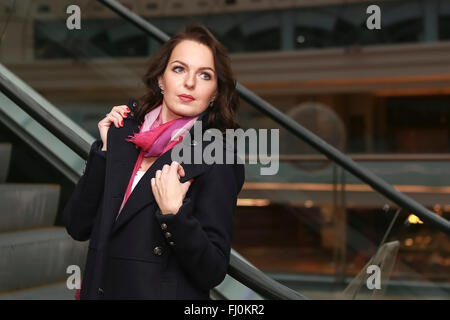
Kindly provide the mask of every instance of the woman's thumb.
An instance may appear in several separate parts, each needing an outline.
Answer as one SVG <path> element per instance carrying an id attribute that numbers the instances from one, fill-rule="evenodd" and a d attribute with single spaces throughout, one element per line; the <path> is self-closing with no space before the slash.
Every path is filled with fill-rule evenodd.
<path id="1" fill-rule="evenodd" d="M 189 188 L 191 184 L 194 180 L 193 178 L 191 179 L 190 180 L 183 183 L 183 186 L 186 193 Z"/>

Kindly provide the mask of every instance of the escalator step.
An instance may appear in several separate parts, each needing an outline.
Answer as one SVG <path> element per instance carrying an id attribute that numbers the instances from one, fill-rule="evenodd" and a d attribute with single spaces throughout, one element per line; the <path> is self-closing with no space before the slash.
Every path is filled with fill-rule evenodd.
<path id="1" fill-rule="evenodd" d="M 7 232 L 33 228 L 54 226 L 56 218 L 60 192 L 60 186 L 51 184 L 27 184 L 7 183 L 5 184 L 0 184 L 0 232 Z"/>
<path id="2" fill-rule="evenodd" d="M 74 241 L 67 233 L 64 227 L 52 227 L 50 228 L 42 228 L 25 231 L 5 233 L 0 233 L 0 293 L 37 286 L 59 281 L 65 281 L 70 276 L 66 272 L 68 265 L 79 265 L 82 275 L 86 256 L 88 241 L 82 242 Z"/>
<path id="3" fill-rule="evenodd" d="M 0 294 L 0 300 L 74 300 L 75 294 L 75 290 L 69 290 L 66 285 L 66 280 L 61 282 L 53 283 L 46 285 L 18 290 Z"/>

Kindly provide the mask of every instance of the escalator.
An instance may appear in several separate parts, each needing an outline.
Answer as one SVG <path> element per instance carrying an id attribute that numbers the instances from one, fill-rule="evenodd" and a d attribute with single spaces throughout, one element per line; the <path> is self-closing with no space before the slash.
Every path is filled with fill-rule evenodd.
<path id="1" fill-rule="evenodd" d="M 280 162 L 280 176 L 287 175 L 286 180 L 273 187 L 270 180 L 256 177 L 260 167 L 246 165 L 247 186 L 240 195 L 241 200 L 263 198 L 276 205 L 265 206 L 269 212 L 267 216 L 276 212 L 284 217 L 286 223 L 276 228 L 270 219 L 265 222 L 243 206 L 237 218 L 244 227 L 251 220 L 273 230 L 275 237 L 291 239 L 289 226 L 301 220 L 308 228 L 302 236 L 313 244 L 317 240 L 329 243 L 313 252 L 282 241 L 260 248 L 265 236 L 256 234 L 251 238 L 238 233 L 231 259 L 228 277 L 210 293 L 213 299 L 341 299 L 397 297 L 423 298 L 432 297 L 448 299 L 450 295 L 450 284 L 413 264 L 407 255 L 400 259 L 397 254 L 412 230 L 401 223 L 413 213 L 435 232 L 441 241 L 446 242 L 450 231 L 449 222 L 398 191 L 363 166 L 354 162 L 244 87 L 237 85 L 246 108 L 251 108 L 262 117 L 270 119 L 272 127 L 282 127 L 290 131 L 293 136 L 306 142 L 332 161 L 332 165 L 317 175 L 302 175 L 290 161 Z M 43 31 L 39 33 L 39 43 L 52 44 L 45 49 L 58 47 L 61 52 L 71 52 L 74 65 L 62 60 L 59 69 L 50 61 L 44 62 L 41 72 L 51 75 L 48 83 L 33 82 L 26 84 L 16 75 L 1 65 L 0 119 L 2 126 L 0 145 L 2 166 L 0 174 L 2 192 L 0 234 L 0 299 L 73 299 L 74 291 L 66 288 L 67 267 L 72 265 L 84 267 L 87 243 L 73 241 L 62 226 L 60 212 L 74 185 L 82 174 L 90 145 L 95 140 L 96 122 L 109 106 L 96 113 L 90 111 L 89 105 L 81 104 L 74 93 L 87 96 L 88 92 L 82 90 L 75 78 L 91 79 L 93 85 L 102 84 L 98 91 L 115 89 L 110 101 L 124 101 L 127 97 L 138 94 L 133 88 L 139 81 L 138 62 L 115 59 L 104 42 L 91 41 L 74 51 L 72 42 L 61 42 L 45 30 L 49 26 L 31 15 L 28 20 Z M 385 226 L 384 231 L 375 237 L 369 237 L 363 229 L 347 223 L 349 199 L 366 197 L 381 208 Z M 115 11 L 121 18 L 121 27 L 132 30 L 138 39 L 154 37 L 160 42 L 168 39 L 165 34 L 114 1 L 91 1 L 92 6 L 102 4 Z M 320 275 L 298 274 L 293 267 L 291 272 L 276 272 L 286 267 L 280 264 L 282 255 L 298 258 L 304 270 L 317 268 L 317 264 L 306 264 L 307 257 L 311 256 L 325 265 L 335 263 Z M 374 291 L 366 288 L 367 266 L 375 263 L 381 268 L 382 280 L 394 291 Z M 311 208 L 308 198 L 329 203 L 329 214 L 286 205 L 292 198 Z M 84 110 L 89 132 L 75 123 L 76 117 L 67 117 L 77 108 Z M 361 256 L 361 263 L 349 266 L 347 261 L 348 249 Z M 26 77 L 26 63 L 19 67 L 12 63 L 11 68 Z M 49 95 L 50 88 L 58 88 L 68 96 Z M 68 77 L 61 70 L 73 72 L 73 81 L 61 82 Z M 323 225 L 334 228 L 334 233 L 329 237 Z M 56 18 L 50 21 L 54 28 L 62 20 Z M 326 181 L 330 186 L 328 192 L 321 189 Z M 287 188 L 284 192 L 276 193 L 276 188 Z M 55 97 L 49 102 L 44 95 Z M 317 190 L 304 189 L 315 185 Z M 411 251 L 410 256 L 422 254 Z"/>
<path id="2" fill-rule="evenodd" d="M 2 190 L 0 234 L 0 256 L 2 275 L 0 283 L 0 299 L 73 299 L 73 293 L 66 288 L 67 267 L 71 265 L 83 265 L 88 244 L 73 241 L 62 225 L 55 224 L 61 203 L 63 186 L 54 181 L 73 184 L 77 174 L 62 160 L 57 158 L 58 153 L 68 155 L 68 149 L 50 135 L 45 133 L 45 129 L 16 106 L 5 95 L 1 94 L 1 107 L 0 116 L 3 128 L 1 135 L 2 180 L 0 185 Z M 40 170 L 38 175 L 34 170 Z"/>

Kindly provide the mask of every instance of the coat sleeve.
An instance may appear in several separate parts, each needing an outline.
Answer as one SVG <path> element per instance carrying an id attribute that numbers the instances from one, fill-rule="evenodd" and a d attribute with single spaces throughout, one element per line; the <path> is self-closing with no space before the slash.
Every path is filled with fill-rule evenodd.
<path id="1" fill-rule="evenodd" d="M 233 220 L 238 194 L 242 186 L 244 178 L 244 165 L 221 165 L 216 164 L 203 175 L 202 187 L 194 204 L 190 198 L 185 198 L 182 205 L 176 214 L 167 214 L 163 215 L 159 209 L 155 213 L 169 245 L 173 250 L 184 270 L 201 289 L 208 290 L 220 284 L 225 277 L 228 269 L 231 247 Z M 167 238 L 167 232 L 171 234 Z"/>
<path id="2" fill-rule="evenodd" d="M 92 145 L 86 163 L 85 170 L 64 208 L 63 213 L 63 221 L 69 235 L 74 239 L 80 241 L 87 241 L 90 237 L 98 207 L 103 196 L 106 166 L 106 151 L 101 151 L 103 144 L 101 140 L 96 140 Z"/>

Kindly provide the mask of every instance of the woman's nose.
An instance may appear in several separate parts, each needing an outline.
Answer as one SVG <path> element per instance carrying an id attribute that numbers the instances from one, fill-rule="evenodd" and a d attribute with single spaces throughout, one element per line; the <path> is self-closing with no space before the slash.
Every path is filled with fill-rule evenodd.
<path id="1" fill-rule="evenodd" d="M 195 75 L 193 74 L 188 74 L 186 77 L 185 82 L 185 86 L 189 88 L 194 88 L 195 86 Z"/>

